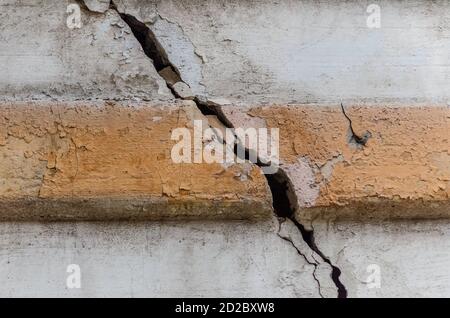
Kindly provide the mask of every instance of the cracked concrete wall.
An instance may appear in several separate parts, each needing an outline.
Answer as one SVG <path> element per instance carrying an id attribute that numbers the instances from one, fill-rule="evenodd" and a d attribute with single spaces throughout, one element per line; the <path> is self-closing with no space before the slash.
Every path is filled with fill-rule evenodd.
<path id="1" fill-rule="evenodd" d="M 449 200 L 450 194 L 450 143 L 449 139 L 450 119 L 450 107 L 427 107 L 419 104 L 407 107 L 388 105 L 381 106 L 357 105 L 347 108 L 345 114 L 352 118 L 352 127 L 339 106 L 310 105 L 300 105 L 223 108 L 226 115 L 234 123 L 244 128 L 254 127 L 256 120 L 263 121 L 263 127 L 280 129 L 280 167 L 285 171 L 293 185 L 297 201 L 297 217 L 305 221 L 320 218 L 332 219 L 355 218 L 366 220 L 372 218 L 433 218 L 448 217 L 450 212 Z M 369 137 L 363 146 L 353 140 L 352 132 L 361 135 L 366 132 Z"/>
<path id="2" fill-rule="evenodd" d="M 183 1 L 163 0 L 143 1 L 117 0 L 119 10 L 133 14 L 150 25 L 155 23 L 155 32 L 159 31 L 160 19 L 175 25 L 170 28 L 170 39 L 165 38 L 164 42 L 170 44 L 165 48 L 174 60 L 193 56 L 192 47 L 200 59 L 188 58 L 193 63 L 200 64 L 203 76 L 196 81 L 202 84 L 210 98 L 226 98 L 235 103 L 315 103 L 354 102 L 420 102 L 447 103 L 449 96 L 448 88 L 450 19 L 447 14 L 450 4 L 445 1 L 432 2 L 416 0 L 411 2 L 385 0 L 376 2 L 381 6 L 382 27 L 378 29 L 367 28 L 366 21 L 369 15 L 366 11 L 371 1 L 341 1 L 337 3 L 330 1 L 317 2 L 313 1 L 228 1 L 211 0 Z M 193 66 L 179 64 L 182 75 L 190 73 Z M 161 32 L 160 36 L 167 37 L 168 32 Z"/>
<path id="3" fill-rule="evenodd" d="M 26 1 L 0 0 L 0 58 L 5 70 L 0 75 L 1 124 L 0 131 L 0 200 L 2 208 L 0 235 L 4 248 L 0 260 L 1 296 L 283 296 L 296 297 L 421 296 L 448 296 L 446 246 L 446 218 L 449 214 L 449 139 L 448 78 L 449 3 L 442 1 L 381 1 L 382 27 L 374 30 L 366 27 L 368 1 L 248 1 L 221 0 L 164 1 L 98 0 L 74 1 Z M 258 164 L 223 166 L 193 165 L 181 173 L 168 162 L 170 131 L 181 126 L 189 128 L 194 117 L 219 130 L 229 127 L 280 128 L 280 170 L 275 176 L 262 176 Z M 83 289 L 70 291 L 65 284 L 67 264 L 79 264 L 83 274 Z M 66 25 L 67 4 L 81 5 L 82 26 L 71 30 Z M 83 220 L 159 219 L 172 218 L 171 222 L 119 223 L 79 223 Z M 378 268 L 382 284 L 373 288 L 371 271 Z M 250 219 L 254 221 L 210 221 L 217 218 Z M 45 223 L 50 219 L 74 219 L 68 223 Z M 19 219 L 28 221 L 42 219 L 41 223 L 10 222 Z M 435 221 L 404 220 L 433 217 Z"/>
<path id="4" fill-rule="evenodd" d="M 155 71 L 150 60 L 145 56 L 139 43 L 132 35 L 131 31 L 114 10 L 108 10 L 104 15 L 94 14 L 81 14 L 82 27 L 73 29 L 67 28 L 66 21 L 69 15 L 66 11 L 68 5 L 74 1 L 64 1 L 32 0 L 26 1 L 0 0 L 0 17 L 3 21 L 0 25 L 0 32 L 2 39 L 0 43 L 0 62 L 3 66 L 0 78 L 0 92 L 1 100 L 51 100 L 124 99 L 164 101 L 172 97 L 165 83 Z"/>
<path id="5" fill-rule="evenodd" d="M 341 280 L 347 288 L 350 297 L 448 297 L 450 293 L 450 276 L 448 271 L 449 257 L 448 249 L 449 225 L 448 219 L 437 220 L 421 220 L 400 220 L 392 221 L 380 220 L 364 222 L 356 222 L 351 220 L 332 222 L 325 222 L 318 220 L 313 222 L 316 243 L 325 254 L 329 256 L 332 262 L 342 270 Z"/>

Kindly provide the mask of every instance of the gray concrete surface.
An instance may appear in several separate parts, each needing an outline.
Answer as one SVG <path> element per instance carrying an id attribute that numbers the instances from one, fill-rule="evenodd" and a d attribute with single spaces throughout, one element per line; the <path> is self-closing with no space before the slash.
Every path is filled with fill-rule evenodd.
<path id="1" fill-rule="evenodd" d="M 326 223 L 319 221 L 313 223 L 315 233 L 316 243 L 322 252 L 329 257 L 332 262 L 342 270 L 342 280 L 349 293 L 349 297 L 450 297 L 450 244 L 448 239 L 450 235 L 450 222 L 446 220 L 404 220 L 402 221 L 383 221 L 366 223 L 362 222 L 334 222 Z"/>
<path id="2" fill-rule="evenodd" d="M 180 69 L 182 74 L 199 94 L 206 93 L 212 98 L 225 98 L 246 104 L 271 102 L 320 103 L 352 102 L 447 103 L 449 96 L 448 84 L 450 77 L 450 16 L 450 3 L 446 1 L 407 1 L 389 0 L 379 1 L 381 22 L 380 28 L 368 28 L 367 21 L 369 15 L 367 8 L 375 1 L 312 1 L 238 0 L 147 1 L 116 0 L 122 10 L 150 22 L 149 26 L 154 29 L 172 58 Z M 156 23 L 151 19 L 156 14 Z"/>
<path id="3" fill-rule="evenodd" d="M 450 76 L 450 38 L 450 4 L 446 1 L 379 1 L 381 22 L 380 28 L 370 28 L 367 24 L 369 1 L 322 2 L 308 1 L 241 1 L 227 0 L 164 1 L 152 0 L 144 1 L 114 0 L 119 11 L 132 15 L 148 25 L 155 33 L 185 80 L 196 94 L 205 94 L 212 98 L 226 98 L 234 102 L 249 103 L 335 103 L 342 100 L 348 102 L 447 103 L 449 96 L 448 83 Z M 0 25 L 0 62 L 4 67 L 0 80 L 2 98 L 60 98 L 127 98 L 166 99 L 172 97 L 127 27 L 112 10 L 106 10 L 105 1 L 93 0 L 85 2 L 92 11 L 82 11 L 82 28 L 70 30 L 66 25 L 66 6 L 73 1 L 40 0 L 36 1 L 27 0 L 18 5 L 12 0 L 1 0 Z"/>
<path id="4" fill-rule="evenodd" d="M 121 223 L 0 223 L 0 297 L 7 297 L 202 297 L 319 297 L 318 285 L 313 276 L 314 267 L 306 262 L 290 244 L 277 236 L 278 222 L 274 220 L 263 223 L 229 222 Z M 81 289 L 67 289 L 66 281 L 70 274 L 65 271 L 70 263 L 79 265 L 81 272 Z M 328 297 L 336 297 L 332 290 L 328 290 Z M 323 289 L 327 284 L 324 271 Z"/>
<path id="5" fill-rule="evenodd" d="M 318 285 L 313 276 L 314 267 L 306 262 L 290 243 L 277 236 L 277 220 L 265 223 L 229 222 L 108 223 L 0 223 L 0 279 L 1 283 L 0 296 L 5 297 L 136 297 L 140 296 L 153 297 L 320 297 Z M 322 251 L 343 271 L 342 280 L 351 297 L 447 297 L 450 293 L 449 256 L 447 240 L 450 228 L 447 221 L 399 221 L 366 224 L 356 223 L 314 223 L 316 242 Z M 68 289 L 65 282 L 70 275 L 66 270 L 69 264 L 78 264 L 81 270 L 81 289 Z M 323 272 L 318 272 L 322 286 L 322 293 L 329 297 L 336 297 L 327 268 L 323 268 Z M 380 270 L 380 286 L 372 285 L 375 264 Z M 308 248 L 295 238 L 295 230 L 290 235 L 307 254 Z M 292 227 L 288 226 L 279 233 L 285 236 Z"/>
<path id="6" fill-rule="evenodd" d="M 35 0 L 14 1 L 10 0 L 0 0 L 0 62 L 2 69 L 0 76 L 0 100 L 37 100 L 120 99 L 168 100 L 172 97 L 165 83 L 159 76 L 129 28 L 114 10 L 110 10 L 104 14 L 89 14 L 85 11 L 81 12 L 81 27 L 72 29 L 67 26 L 67 20 L 72 14 L 66 12 L 68 5 L 75 1 Z"/>

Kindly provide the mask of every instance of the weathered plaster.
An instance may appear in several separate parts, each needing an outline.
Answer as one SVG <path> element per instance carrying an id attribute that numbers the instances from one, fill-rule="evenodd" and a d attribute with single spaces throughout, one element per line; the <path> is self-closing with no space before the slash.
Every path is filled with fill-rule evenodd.
<path id="1" fill-rule="evenodd" d="M 28 220 L 39 217 L 73 219 L 129 219 L 170 217 L 237 218 L 271 215 L 269 187 L 255 165 L 199 165 L 177 174 L 167 161 L 169 130 L 201 117 L 222 130 L 225 126 L 280 127 L 281 137 L 281 167 L 293 189 L 278 195 L 298 198 L 285 212 L 291 218 L 253 223 L 151 223 L 147 224 L 83 223 L 48 224 L 0 223 L 0 234 L 7 243 L 1 269 L 6 281 L 0 293 L 9 296 L 262 296 L 335 297 L 348 291 L 350 296 L 424 296 L 448 294 L 445 273 L 445 228 L 448 215 L 449 175 L 448 50 L 449 24 L 447 2 L 403 1 L 381 1 L 383 28 L 369 29 L 366 24 L 368 2 L 254 1 L 146 1 L 114 0 L 113 7 L 105 0 L 86 0 L 82 28 L 71 30 L 65 26 L 66 1 L 26 1 L 19 10 L 12 1 L 2 0 L 0 57 L 5 68 L 0 77 L 2 99 L 15 101 L 7 107 L 10 115 L 0 116 L 1 204 L 4 217 Z M 156 71 L 153 56 L 146 56 L 131 31 L 118 13 L 130 15 L 151 29 L 174 68 L 179 71 L 182 83 L 170 67 Z M 87 267 L 88 286 L 83 291 L 64 290 L 64 274 L 54 272 L 82 254 L 82 268 Z M 147 100 L 151 102 L 141 109 L 86 107 L 86 99 Z M 368 261 L 381 265 L 384 287 L 370 292 L 361 280 Z M 193 100 L 190 111 L 178 118 L 159 104 L 174 98 Z M 373 225 L 368 219 L 389 218 L 439 218 L 435 221 L 386 221 Z M 54 100 L 55 108 L 43 103 L 31 110 L 22 100 Z M 59 100 L 81 100 L 76 115 Z M 364 146 L 355 136 L 369 133 Z M 344 100 L 348 119 L 338 106 Z M 215 113 L 202 116 L 195 107 Z M 149 175 L 157 170 L 159 179 Z"/>
<path id="2" fill-rule="evenodd" d="M 272 105 L 270 106 L 240 108 L 248 115 L 239 117 L 245 128 L 250 127 L 254 121 L 242 122 L 242 118 L 259 118 L 265 122 L 267 128 L 280 128 L 280 153 L 281 167 L 291 179 L 295 189 L 299 207 L 297 214 L 300 219 L 313 219 L 317 217 L 345 217 L 382 218 L 437 217 L 448 216 L 450 212 L 448 204 L 450 192 L 450 142 L 448 138 L 450 127 L 450 108 L 443 107 L 378 105 L 369 106 L 349 105 L 346 112 L 352 119 L 353 130 L 360 134 L 365 131 L 369 131 L 371 135 L 365 146 L 357 145 L 350 137 L 349 123 L 338 105 L 316 107 L 316 105 Z"/>
<path id="3" fill-rule="evenodd" d="M 183 29 L 183 34 L 203 56 L 202 71 L 202 82 L 210 98 L 225 97 L 235 102 L 250 103 L 336 103 L 342 101 L 347 103 L 364 102 L 372 103 L 391 102 L 414 103 L 418 102 L 447 103 L 450 96 L 448 89 L 450 20 L 446 13 L 450 10 L 448 1 L 435 2 L 415 0 L 407 2 L 392 0 L 377 1 L 381 8 L 381 28 L 369 28 L 366 22 L 368 15 L 367 8 L 373 1 L 282 1 L 269 0 L 223 1 L 212 0 L 178 1 L 169 0 L 149 2 L 121 0 L 129 12 L 138 12 L 143 8 L 154 8 L 156 14 Z M 180 59 L 184 56 L 192 56 L 192 47 L 183 45 L 175 36 L 164 40 L 168 45 L 165 49 Z"/>
<path id="4" fill-rule="evenodd" d="M 277 219 L 262 222 L 224 221 L 189 221 L 133 223 L 124 222 L 88 223 L 78 222 L 48 223 L 0 223 L 0 282 L 0 296 L 5 297 L 320 297 L 318 286 L 313 276 L 315 267 L 307 263 L 290 244 L 277 236 L 278 226 Z M 81 289 L 67 289 L 66 281 L 70 274 L 66 272 L 68 264 L 78 264 L 81 270 Z M 327 289 L 326 282 L 322 281 L 323 289 Z"/>
<path id="5" fill-rule="evenodd" d="M 0 19 L 7 22 L 0 25 L 1 40 L 0 45 L 0 62 L 3 66 L 0 76 L 0 100 L 41 100 L 120 99 L 164 101 L 173 98 L 164 81 L 157 73 L 128 27 L 114 10 L 109 10 L 102 14 L 82 10 L 82 27 L 71 29 L 65 24 L 69 14 L 65 12 L 70 1 L 41 0 L 22 1 L 25 9 L 21 9 L 8 0 L 0 0 L 1 9 Z"/>
<path id="6" fill-rule="evenodd" d="M 316 244 L 342 271 L 341 279 L 347 288 L 350 297 L 447 297 L 450 293 L 450 278 L 448 269 L 449 257 L 449 223 L 448 219 L 432 220 L 404 220 L 372 221 L 366 222 L 356 221 L 324 222 L 317 219 L 313 224 Z"/>
<path id="7" fill-rule="evenodd" d="M 191 134 L 190 144 L 194 147 L 193 120 L 204 120 L 203 130 L 208 128 L 208 122 L 197 109 L 193 102 L 180 102 L 172 104 L 93 102 L 56 103 L 52 102 L 24 102 L 0 105 L 0 116 L 6 135 L 4 145 L 0 147 L 0 202 L 1 210 L 0 219 L 34 219 L 38 218 L 55 219 L 157 219 L 163 217 L 242 218 L 267 217 L 272 214 L 271 195 L 259 167 L 242 164 L 232 164 L 225 166 L 218 163 L 175 163 L 171 156 L 172 147 L 179 141 L 171 139 L 171 130 L 186 127 Z M 162 118 L 154 122 L 155 117 Z"/>

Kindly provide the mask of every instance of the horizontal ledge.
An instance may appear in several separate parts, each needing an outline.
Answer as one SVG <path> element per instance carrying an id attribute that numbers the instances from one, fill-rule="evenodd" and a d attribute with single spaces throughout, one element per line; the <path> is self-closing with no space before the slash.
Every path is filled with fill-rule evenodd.
<path id="1" fill-rule="evenodd" d="M 257 166 L 249 164 L 175 164 L 171 159 L 171 150 L 176 141 L 170 139 L 174 128 L 186 128 L 192 132 L 194 120 L 203 120 L 206 126 L 218 124 L 201 114 L 194 103 L 98 102 L 22 102 L 0 103 L 0 219 L 97 220 L 188 218 L 209 219 L 243 219 L 267 217 L 272 214 L 272 197 L 266 180 Z M 450 107 L 369 106 L 345 105 L 346 115 L 351 119 L 354 132 L 361 135 L 371 132 L 364 147 L 352 140 L 349 122 L 339 106 L 289 105 L 251 106 L 222 107 L 223 112 L 236 127 L 279 128 L 281 166 L 293 185 L 298 205 L 297 216 L 302 219 L 317 218 L 425 218 L 450 217 L 449 199 L 450 189 L 450 146 L 449 141 Z"/>
<path id="2" fill-rule="evenodd" d="M 179 128 L 186 129 L 193 136 L 194 120 L 201 120 L 205 129 L 209 124 L 208 119 L 202 115 L 193 102 L 183 102 L 160 104 L 145 102 L 97 102 L 21 102 L 0 104 L 0 220 L 131 220 L 154 220 L 172 218 L 217 219 L 245 219 L 267 217 L 273 214 L 270 190 L 263 175 L 258 167 L 249 163 L 199 163 L 191 164 L 174 162 L 171 151 L 178 140 L 172 140 L 172 132 Z"/>
<path id="3" fill-rule="evenodd" d="M 296 197 L 297 214 L 298 219 L 323 218 L 353 218 L 357 219 L 380 218 L 421 218 L 450 217 L 450 107 L 445 105 L 371 104 L 345 104 L 341 107 L 340 103 L 333 105 L 308 104 L 226 107 L 222 107 L 223 112 L 234 125 L 249 128 L 257 126 L 269 129 L 279 129 L 281 166 L 292 185 L 292 198 Z"/>
<path id="4" fill-rule="evenodd" d="M 400 200 L 373 198 L 369 198 L 356 202 L 348 202 L 344 205 L 338 205 L 318 206 L 306 208 L 300 208 L 295 215 L 300 219 L 306 221 L 312 221 L 317 219 L 328 220 L 350 220 L 361 221 L 380 220 L 427 219 L 433 219 L 450 218 L 450 200 L 433 201 L 415 200 Z"/>
<path id="5" fill-rule="evenodd" d="M 232 220 L 267 219 L 273 214 L 269 205 L 263 202 L 247 199 L 235 201 L 193 200 L 173 200 L 166 198 L 114 198 L 98 197 L 96 198 L 64 198 L 54 199 L 24 198 L 13 200 L 0 200 L 0 221 L 106 221 L 123 221 L 127 220 L 140 221 L 153 221 L 175 219 Z"/>

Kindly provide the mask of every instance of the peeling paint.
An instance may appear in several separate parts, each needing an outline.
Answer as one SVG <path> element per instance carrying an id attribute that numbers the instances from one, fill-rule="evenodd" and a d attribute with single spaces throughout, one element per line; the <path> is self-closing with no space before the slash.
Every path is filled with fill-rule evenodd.
<path id="1" fill-rule="evenodd" d="M 7 144 L 0 148 L 0 196 L 0 220 L 42 218 L 50 220 L 69 219 L 89 220 L 114 219 L 155 219 L 174 216 L 185 217 L 213 217 L 237 219 L 266 218 L 272 214 L 270 193 L 258 166 L 234 164 L 225 169 L 219 164 L 195 164 L 188 167 L 172 162 L 171 149 L 176 142 L 171 139 L 171 130 L 180 127 L 189 128 L 193 119 L 205 119 L 192 101 L 180 102 L 170 105 L 162 105 L 145 103 L 91 102 L 61 103 L 44 102 L 0 104 L 0 117 L 10 118 L 5 128 L 9 137 Z M 154 121 L 155 117 L 164 119 Z"/>
<path id="2" fill-rule="evenodd" d="M 172 62 L 157 38 L 151 31 L 138 23 L 134 17 L 121 15 L 133 30 L 138 39 L 140 38 L 143 47 L 149 46 L 157 49 L 146 50 L 146 52 L 153 61 L 156 69 L 162 69 L 164 65 L 157 65 L 160 60 L 168 59 L 165 68 L 168 66 L 175 70 L 179 70 L 178 65 L 172 63 Z M 286 211 L 278 211 L 279 202 L 291 200 L 290 196 L 295 197 L 290 188 L 283 189 L 282 183 L 292 183 L 287 174 L 279 167 L 278 177 L 273 178 L 270 174 L 265 176 L 269 187 L 272 192 L 272 200 L 275 213 L 288 214 L 292 220 L 296 222 L 297 230 L 304 234 L 303 226 L 294 219 L 295 210 L 290 205 Z M 222 107 L 223 106 L 204 97 L 195 97 L 194 100 L 199 110 L 206 116 L 211 112 L 220 121 L 222 125 L 228 128 L 236 127 L 227 116 Z M 340 272 L 338 268 L 332 265 L 330 261 L 320 253 L 321 258 L 332 268 L 331 272 L 328 278 L 337 289 L 337 297 L 347 297 L 347 292 L 339 279 Z M 176 85 L 180 83 L 185 84 L 181 77 L 179 82 L 173 84 L 166 80 L 168 87 L 171 87 L 176 97 L 183 99 L 191 99 L 191 96 L 185 97 L 176 90 Z M 237 141 L 235 151 L 238 156 L 240 152 L 239 147 L 245 148 L 246 143 L 236 138 Z M 248 178 L 248 174 L 239 173 L 235 176 L 241 181 L 246 181 Z M 318 251 L 317 247 L 313 246 L 315 242 L 309 241 L 309 247 Z M 262 168 L 261 159 L 258 157 L 256 164 Z M 246 148 L 244 153 L 247 153 L 253 149 Z M 318 280 L 314 271 L 313 275 L 316 281 Z M 315 264 L 315 269 L 319 268 L 319 264 Z M 320 283 L 318 292 L 322 295 L 320 291 Z M 144 31 L 147 34 L 139 34 Z M 310 194 L 306 191 L 306 197 Z M 294 243 L 291 244 L 296 248 Z M 258 117 L 257 120 L 262 120 Z M 165 188 L 165 183 L 162 184 Z M 310 234 L 313 237 L 312 231 Z"/>

